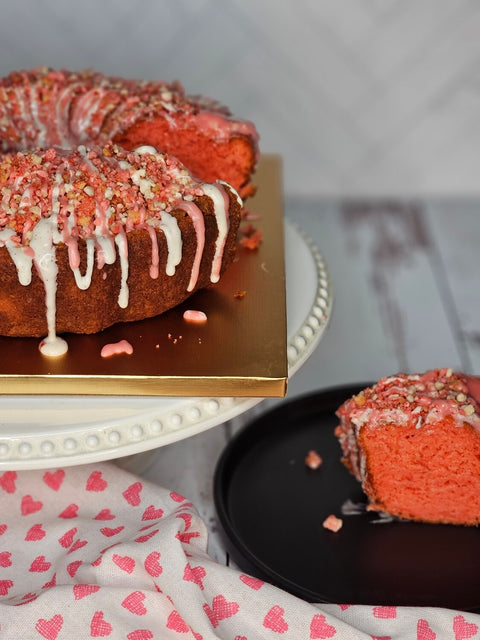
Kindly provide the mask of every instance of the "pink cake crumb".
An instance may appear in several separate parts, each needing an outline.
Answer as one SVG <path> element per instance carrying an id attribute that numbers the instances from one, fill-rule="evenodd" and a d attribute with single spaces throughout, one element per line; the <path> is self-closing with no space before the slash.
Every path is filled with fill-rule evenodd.
<path id="1" fill-rule="evenodd" d="M 196 324 L 203 324 L 207 322 L 207 316 L 204 312 L 197 310 L 190 310 L 185 311 L 183 315 L 183 319 L 188 322 Z"/>
<path id="2" fill-rule="evenodd" d="M 305 463 L 307 467 L 314 470 L 318 469 L 322 464 L 323 460 L 319 454 L 314 450 L 310 450 L 305 458 Z"/>
<path id="3" fill-rule="evenodd" d="M 104 345 L 101 351 L 101 357 L 105 358 L 110 357 L 114 355 L 123 354 L 131 355 L 133 352 L 133 347 L 129 342 L 125 340 L 121 340 L 121 341 Z"/>
<path id="4" fill-rule="evenodd" d="M 336 517 L 335 515 L 331 514 L 324 521 L 322 526 L 327 529 L 331 531 L 336 533 L 337 532 L 342 528 L 343 524 L 343 520 Z"/>

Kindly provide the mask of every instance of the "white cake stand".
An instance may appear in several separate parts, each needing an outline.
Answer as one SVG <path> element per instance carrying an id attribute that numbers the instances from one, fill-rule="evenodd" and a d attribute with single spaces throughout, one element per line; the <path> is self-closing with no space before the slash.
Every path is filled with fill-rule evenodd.
<path id="1" fill-rule="evenodd" d="M 241 414 L 260 402 L 263 398 L 204 397 L 200 398 L 61 396 L 2 396 L 0 400 L 0 469 L 33 469 L 75 465 L 119 458 L 148 451 L 191 436 L 225 422 Z M 318 249 L 295 224 L 285 221 L 285 245 L 287 297 L 288 356 L 289 378 L 295 373 L 315 350 L 329 321 L 332 307 L 332 285 L 326 262 Z"/>

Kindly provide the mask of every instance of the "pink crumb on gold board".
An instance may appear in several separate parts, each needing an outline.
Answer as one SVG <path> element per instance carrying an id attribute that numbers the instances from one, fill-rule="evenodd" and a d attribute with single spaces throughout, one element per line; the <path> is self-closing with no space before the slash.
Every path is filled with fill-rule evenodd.
<path id="1" fill-rule="evenodd" d="M 101 351 L 101 357 L 105 358 L 110 357 L 114 355 L 123 354 L 131 355 L 133 352 L 133 347 L 129 342 L 125 340 L 121 340 L 121 341 L 104 345 Z"/>
<path id="2" fill-rule="evenodd" d="M 185 321 L 197 324 L 203 324 L 207 322 L 207 317 L 205 313 L 201 311 L 195 310 L 186 310 L 183 315 L 183 318 Z"/>

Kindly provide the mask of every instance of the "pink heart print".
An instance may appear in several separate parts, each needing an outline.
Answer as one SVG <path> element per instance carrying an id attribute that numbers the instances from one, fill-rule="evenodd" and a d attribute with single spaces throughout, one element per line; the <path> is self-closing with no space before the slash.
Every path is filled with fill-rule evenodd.
<path id="1" fill-rule="evenodd" d="M 142 483 L 137 481 L 128 487 L 122 494 L 127 502 L 132 506 L 137 506 L 140 504 L 141 500 L 140 494 L 143 488 Z"/>
<path id="2" fill-rule="evenodd" d="M 75 534 L 79 531 L 77 527 L 73 527 L 62 535 L 58 540 L 58 541 L 62 547 L 67 548 L 71 547 L 73 543 Z"/>
<path id="3" fill-rule="evenodd" d="M 143 543 L 148 541 L 149 540 L 159 532 L 159 529 L 155 529 L 147 534 L 138 537 L 133 540 L 138 543 Z"/>
<path id="4" fill-rule="evenodd" d="M 213 598 L 211 607 L 206 603 L 202 606 L 209 619 L 213 627 L 216 628 L 221 620 L 229 618 L 236 614 L 239 609 L 238 603 L 233 601 L 227 601 L 223 595 L 218 595 Z"/>
<path id="5" fill-rule="evenodd" d="M 257 590 L 258 590 L 265 584 L 262 580 L 243 574 L 241 576 L 240 574 L 240 579 L 244 584 L 252 589 Z"/>
<path id="6" fill-rule="evenodd" d="M 27 494 L 22 498 L 21 503 L 21 513 L 25 516 L 37 512 L 43 508 L 43 504 L 41 501 L 37 501 L 32 498 L 32 496 Z"/>
<path id="7" fill-rule="evenodd" d="M 6 532 L 7 528 L 8 528 L 6 524 L 2 524 L 1 526 L 0 524 L 0 535 L 2 535 Z"/>
<path id="8" fill-rule="evenodd" d="M 154 638 L 153 633 L 150 631 L 146 629 L 139 629 L 127 634 L 127 640 L 150 640 Z"/>
<path id="9" fill-rule="evenodd" d="M 16 483 L 17 473 L 13 471 L 6 471 L 0 478 L 0 486 L 8 493 L 14 493 L 16 490 Z"/>
<path id="10" fill-rule="evenodd" d="M 417 623 L 417 640 L 436 640 L 436 633 L 431 629 L 427 620 L 423 619 L 419 619 Z"/>
<path id="11" fill-rule="evenodd" d="M 162 573 L 163 569 L 159 562 L 160 556 L 161 554 L 157 551 L 152 551 L 146 558 L 144 564 L 146 571 L 153 577 L 158 577 Z"/>
<path id="12" fill-rule="evenodd" d="M 113 629 L 112 625 L 104 619 L 104 615 L 103 611 L 96 611 L 93 616 L 91 620 L 90 627 L 91 637 L 97 638 L 98 637 L 107 637 L 112 633 Z"/>
<path id="13" fill-rule="evenodd" d="M 25 537 L 25 541 L 37 541 L 42 539 L 45 537 L 46 533 L 41 524 L 35 524 L 30 528 Z"/>
<path id="14" fill-rule="evenodd" d="M 78 516 L 78 505 L 74 504 L 70 504 L 60 513 L 58 517 L 66 519 L 69 519 L 74 518 Z"/>
<path id="15" fill-rule="evenodd" d="M 284 617 L 284 609 L 278 605 L 274 605 L 268 612 L 265 617 L 263 622 L 263 626 L 277 633 L 284 633 L 288 630 L 289 626 Z"/>
<path id="16" fill-rule="evenodd" d="M 323 640 L 334 637 L 336 633 L 335 627 L 327 623 L 325 615 L 321 614 L 317 614 L 313 616 L 310 626 L 310 638 L 313 640 Z"/>
<path id="17" fill-rule="evenodd" d="M 105 527 L 104 527 L 100 529 L 100 531 L 104 536 L 108 537 L 112 537 L 116 535 L 126 528 L 122 525 L 119 526 L 115 528 Z"/>
<path id="18" fill-rule="evenodd" d="M 56 577 L 56 573 L 54 573 L 51 579 L 45 583 L 42 587 L 42 589 L 47 589 L 56 586 L 56 581 L 57 583 Z"/>
<path id="19" fill-rule="evenodd" d="M 143 603 L 146 597 L 144 593 L 140 591 L 135 591 L 130 594 L 122 601 L 121 606 L 136 615 L 144 615 L 148 612 Z"/>
<path id="20" fill-rule="evenodd" d="M 374 617 L 381 619 L 392 619 L 397 617 L 397 610 L 395 606 L 377 606 L 373 608 L 373 613 Z"/>
<path id="21" fill-rule="evenodd" d="M 197 530 L 192 532 L 185 532 L 183 533 L 177 532 L 175 536 L 179 541 L 186 544 L 190 544 L 190 543 L 192 539 L 200 536 L 200 534 Z"/>
<path id="22" fill-rule="evenodd" d="M 77 560 L 67 565 L 67 571 L 72 578 L 74 577 L 79 568 L 82 564 L 83 563 L 81 560 Z"/>
<path id="23" fill-rule="evenodd" d="M 12 565 L 11 556 L 11 552 L 5 551 L 4 552 L 0 552 L 0 567 L 4 567 L 2 568 L 8 567 Z"/>
<path id="24" fill-rule="evenodd" d="M 456 615 L 453 621 L 453 628 L 455 635 L 455 640 L 467 640 L 475 635 L 478 631 L 478 626 L 473 623 L 467 622 L 463 616 L 464 615 Z"/>
<path id="25" fill-rule="evenodd" d="M 202 580 L 207 575 L 205 569 L 201 566 L 191 567 L 191 565 L 187 564 L 184 569 L 183 580 L 191 582 L 197 584 L 203 591 L 204 587 Z"/>
<path id="26" fill-rule="evenodd" d="M 0 594 L 1 596 L 6 595 L 8 595 L 9 590 L 13 587 L 14 583 L 12 580 L 0 580 Z"/>
<path id="27" fill-rule="evenodd" d="M 104 509 L 103 509 L 95 516 L 94 520 L 102 520 L 100 521 L 112 520 L 116 518 L 116 516 L 111 513 L 110 509 L 106 508 Z"/>
<path id="28" fill-rule="evenodd" d="M 20 604 L 27 604 L 36 600 L 38 596 L 37 595 L 36 593 L 27 593 L 22 596 L 22 603 Z"/>
<path id="29" fill-rule="evenodd" d="M 192 524 L 192 514 L 186 513 L 178 513 L 176 517 L 183 520 L 185 525 L 184 529 L 185 531 L 189 530 Z"/>
<path id="30" fill-rule="evenodd" d="M 57 614 L 48 620 L 41 618 L 36 622 L 35 628 L 39 634 L 43 636 L 47 640 L 56 640 L 57 637 L 63 626 L 63 617 L 59 614 Z"/>
<path id="31" fill-rule="evenodd" d="M 176 610 L 173 610 L 169 615 L 167 621 L 167 625 L 166 623 L 167 628 L 171 629 L 179 633 L 188 633 L 190 630 L 190 628 L 184 620 Z"/>
<path id="32" fill-rule="evenodd" d="M 47 471 L 43 476 L 43 480 L 48 487 L 55 491 L 59 490 L 62 484 L 65 477 L 65 472 L 63 469 L 59 469 L 54 472 Z"/>
<path id="33" fill-rule="evenodd" d="M 135 560 L 128 556 L 121 556 L 117 554 L 113 554 L 112 561 L 122 570 L 129 574 L 133 572 L 135 568 Z"/>
<path id="34" fill-rule="evenodd" d="M 175 502 L 180 503 L 184 501 L 185 501 L 185 497 L 173 491 L 169 493 L 171 499 Z"/>
<path id="35" fill-rule="evenodd" d="M 142 516 L 142 521 L 149 520 L 156 520 L 160 519 L 163 515 L 163 510 L 160 508 L 156 509 L 153 505 L 149 505 L 145 510 L 143 515 Z"/>
<path id="36" fill-rule="evenodd" d="M 88 544 L 88 541 L 86 540 L 77 539 L 72 545 L 68 551 L 67 554 L 68 554 L 72 553 Z"/>
<path id="37" fill-rule="evenodd" d="M 73 587 L 73 592 L 75 600 L 79 600 L 96 592 L 100 590 L 100 585 L 84 584 L 75 584 Z"/>
<path id="38" fill-rule="evenodd" d="M 44 555 L 38 555 L 32 562 L 29 571 L 32 572 L 44 572 L 51 568 L 51 562 L 47 561 Z"/>
<path id="39" fill-rule="evenodd" d="M 103 479 L 101 471 L 93 471 L 87 480 L 86 486 L 86 490 L 94 492 L 100 492 L 104 491 L 107 487 L 108 483 Z"/>

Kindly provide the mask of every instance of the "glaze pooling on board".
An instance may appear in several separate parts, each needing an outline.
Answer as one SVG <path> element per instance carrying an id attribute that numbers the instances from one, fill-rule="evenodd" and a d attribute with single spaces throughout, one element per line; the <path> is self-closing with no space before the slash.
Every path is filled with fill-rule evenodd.
<path id="1" fill-rule="evenodd" d="M 159 153 L 152 147 L 144 146 L 130 153 L 110 143 L 102 147 L 79 147 L 71 152 L 51 148 L 45 152 L 29 152 L 5 155 L 0 163 L 0 184 L 2 196 L 0 211 L 0 245 L 6 248 L 17 269 L 19 282 L 27 287 L 31 281 L 34 266 L 44 283 L 48 332 L 47 338 L 41 343 L 41 351 L 47 355 L 62 355 L 66 349 L 65 344 L 56 335 L 55 325 L 57 276 L 56 247 L 62 243 L 67 246 L 69 262 L 78 287 L 84 290 L 90 287 L 95 261 L 99 270 L 106 264 L 120 263 L 121 282 L 117 303 L 122 309 L 129 305 L 128 279 L 129 265 L 127 234 L 136 228 L 148 231 L 152 244 L 149 270 L 151 278 L 159 278 L 159 251 L 157 230 L 163 232 L 167 246 L 166 275 L 173 276 L 182 259 L 182 235 L 173 211 L 182 209 L 192 222 L 196 239 L 196 250 L 187 291 L 193 291 L 196 285 L 205 243 L 205 226 L 202 213 L 195 201 L 199 196 L 208 196 L 211 201 L 218 231 L 210 278 L 212 282 L 218 282 L 229 225 L 229 198 L 224 184 L 205 184 L 195 180 L 177 160 Z M 80 269 L 79 239 L 86 242 L 86 265 L 82 273 Z M 23 180 L 24 175 L 29 175 L 29 183 Z"/>

